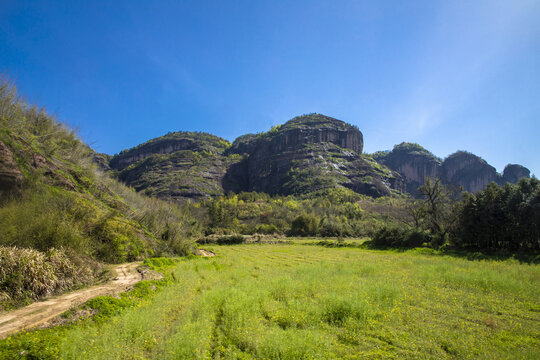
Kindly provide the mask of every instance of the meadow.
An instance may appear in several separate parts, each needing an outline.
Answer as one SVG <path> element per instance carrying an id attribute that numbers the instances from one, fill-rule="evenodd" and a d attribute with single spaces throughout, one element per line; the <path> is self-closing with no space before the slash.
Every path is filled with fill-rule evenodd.
<path id="1" fill-rule="evenodd" d="M 14 354 L 5 349 L 16 350 L 20 358 L 105 359 L 380 359 L 394 358 L 405 359 L 522 359 L 540 358 L 540 267 L 535 264 L 521 263 L 516 260 L 473 260 L 447 255 L 428 249 L 416 249 L 404 251 L 387 251 L 342 247 L 306 246 L 299 242 L 292 244 L 259 244 L 205 247 L 218 255 L 211 258 L 190 257 L 181 259 L 166 271 L 170 281 L 159 283 L 156 290 L 103 321 L 96 317 L 92 320 L 80 320 L 71 325 L 21 334 L 0 342 L 0 354 Z M 145 288 L 155 288 L 150 282 Z"/>

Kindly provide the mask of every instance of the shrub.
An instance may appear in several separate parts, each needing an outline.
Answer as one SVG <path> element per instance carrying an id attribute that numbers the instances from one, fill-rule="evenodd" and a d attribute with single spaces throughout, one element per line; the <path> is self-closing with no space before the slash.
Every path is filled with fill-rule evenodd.
<path id="1" fill-rule="evenodd" d="M 419 230 L 412 230 L 404 227 L 394 226 L 384 226 L 375 233 L 372 239 L 371 244 L 376 247 L 394 247 L 399 248 L 408 247 L 418 247 L 426 243 L 432 242 L 432 238 L 429 233 Z"/>
<path id="2" fill-rule="evenodd" d="M 291 225 L 290 234 L 294 236 L 312 236 L 317 234 L 319 229 L 319 218 L 312 214 L 301 214 L 294 219 Z"/>
<path id="3" fill-rule="evenodd" d="M 64 249 L 51 249 L 46 252 L 14 247 L 0 247 L 0 308 L 13 306 L 33 300 L 37 300 L 43 297 L 54 295 L 75 287 L 92 283 L 103 269 L 98 263 L 88 259 L 83 259 L 72 252 Z"/>
<path id="4" fill-rule="evenodd" d="M 219 245 L 227 245 L 240 244 L 244 243 L 244 237 L 241 235 L 229 235 L 225 236 L 222 236 L 217 238 L 216 243 Z"/>

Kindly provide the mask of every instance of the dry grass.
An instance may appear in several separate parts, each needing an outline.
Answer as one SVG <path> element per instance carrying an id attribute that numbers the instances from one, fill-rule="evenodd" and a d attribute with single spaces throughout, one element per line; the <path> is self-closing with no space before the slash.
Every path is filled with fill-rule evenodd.
<path id="1" fill-rule="evenodd" d="M 62 249 L 51 249 L 45 252 L 29 249 L 13 247 L 0 247 L 0 309 L 12 307 L 16 305 L 60 293 L 67 290 L 94 282 L 103 268 L 98 263 L 89 259 L 84 259 L 68 250 Z"/>

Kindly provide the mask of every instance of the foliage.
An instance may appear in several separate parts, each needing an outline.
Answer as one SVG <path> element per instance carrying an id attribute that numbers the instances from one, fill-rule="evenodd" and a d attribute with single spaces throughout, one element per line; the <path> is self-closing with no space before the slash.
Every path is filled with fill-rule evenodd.
<path id="1" fill-rule="evenodd" d="M 484 191 L 479 192 L 475 195 L 469 194 L 464 198 L 459 214 L 455 242 L 457 246 L 467 248 L 515 251 L 531 251 L 536 252 L 540 251 L 540 181 L 534 178 L 530 179 L 523 178 L 516 184 L 507 183 L 503 187 L 491 182 Z"/>
<path id="2" fill-rule="evenodd" d="M 327 237 L 339 236 L 350 237 L 360 237 L 372 234 L 385 224 L 399 223 L 407 220 L 409 216 L 407 212 L 405 198 L 380 198 L 376 199 L 356 193 L 351 190 L 343 188 L 331 188 L 299 196 L 271 196 L 265 193 L 245 192 L 215 198 L 201 203 L 201 208 L 207 211 L 207 234 L 230 234 L 239 233 L 247 235 L 254 234 L 266 234 L 297 235 L 304 236 L 313 235 Z"/>
<path id="3" fill-rule="evenodd" d="M 200 224 L 195 220 L 193 207 L 177 205 L 146 197 L 123 185 L 101 171 L 93 161 L 96 154 L 76 136 L 75 132 L 59 122 L 44 110 L 29 105 L 17 95 L 16 88 L 3 79 L 0 83 L 0 139 L 10 150 L 24 178 L 21 194 L 0 198 L 0 246 L 35 249 L 45 253 L 54 248 L 64 248 L 74 259 L 89 258 L 112 263 L 130 261 L 154 255 L 188 254 L 193 251 L 193 239 L 201 235 Z M 37 291 L 35 296 L 30 294 L 27 299 L 34 299 L 51 293 L 46 291 Z M 39 271 L 39 261 L 30 262 L 31 271 Z M 39 277 L 29 277 L 29 281 L 35 280 L 35 286 L 39 287 Z M 14 282 L 6 283 L 16 291 L 18 285 Z M 86 277 L 81 275 L 81 284 L 88 283 Z M 15 303 L 26 301 L 20 297 L 16 297 Z M 229 146 L 217 140 L 220 147 Z"/>
<path id="4" fill-rule="evenodd" d="M 441 184 L 440 179 L 432 179 L 427 177 L 424 184 L 418 188 L 418 193 L 423 199 L 420 210 L 424 217 L 423 222 L 424 227 L 431 232 L 434 241 L 433 245 L 436 246 L 442 245 L 447 239 L 448 235 L 452 228 L 455 222 L 455 204 L 452 200 L 450 191 L 445 186 Z"/>
<path id="5" fill-rule="evenodd" d="M 312 236 L 317 234 L 319 230 L 320 219 L 312 214 L 301 214 L 295 218 L 292 222 L 291 227 L 289 233 L 294 236 Z"/>
<path id="6" fill-rule="evenodd" d="M 372 238 L 371 245 L 375 247 L 379 247 L 410 248 L 423 246 L 424 244 L 428 244 L 432 241 L 432 237 L 430 233 L 421 230 L 408 228 L 403 226 L 387 226 L 389 227 L 384 227 L 377 231 Z"/>

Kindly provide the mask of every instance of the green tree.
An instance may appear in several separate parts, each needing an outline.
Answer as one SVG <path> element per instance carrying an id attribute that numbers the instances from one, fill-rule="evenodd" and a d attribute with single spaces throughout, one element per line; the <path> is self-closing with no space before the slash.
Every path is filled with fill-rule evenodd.
<path id="1" fill-rule="evenodd" d="M 421 208 L 417 209 L 417 215 L 423 217 L 423 224 L 432 234 L 434 241 L 432 245 L 439 246 L 443 244 L 447 241 L 449 233 L 455 221 L 455 203 L 452 199 L 450 191 L 442 184 L 438 178 L 433 180 L 427 176 L 424 184 L 418 188 L 418 192 L 422 196 L 423 200 L 420 204 Z"/>

